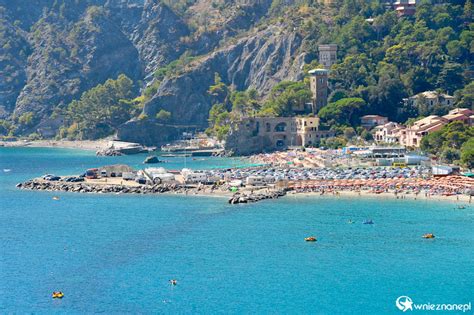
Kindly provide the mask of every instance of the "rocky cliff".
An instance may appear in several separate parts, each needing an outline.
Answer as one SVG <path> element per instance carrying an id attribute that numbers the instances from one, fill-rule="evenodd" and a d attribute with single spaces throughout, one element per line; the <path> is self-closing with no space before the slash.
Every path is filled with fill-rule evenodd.
<path id="1" fill-rule="evenodd" d="M 25 113 L 34 113 L 33 121 L 17 130 L 18 135 L 35 131 L 38 125 L 44 125 L 54 113 L 79 97 L 83 92 L 108 79 L 123 73 L 144 87 L 153 83 L 155 79 L 154 72 L 187 54 L 196 57 L 178 73 L 171 73 L 160 79 L 159 87 L 145 105 L 143 112 L 153 118 L 161 108 L 172 112 L 173 123 L 182 126 L 203 127 L 207 125 L 208 112 L 211 105 L 207 89 L 213 83 L 214 73 L 219 73 L 225 82 L 239 89 L 256 88 L 262 96 L 277 82 L 286 79 L 298 79 L 304 56 L 300 51 L 302 39 L 292 28 L 279 23 L 255 27 L 258 22 L 268 14 L 272 4 L 271 0 L 206 1 L 196 0 L 183 9 L 177 10 L 178 2 L 167 5 L 159 0 L 127 0 L 119 1 L 91 0 L 70 2 L 66 1 L 40 0 L 19 3 L 2 0 L 0 6 L 1 43 L 0 48 L 0 118 L 15 120 Z M 119 134 L 127 138 L 132 135 L 134 126 L 143 131 L 143 123 L 132 119 Z M 163 125 L 151 123 L 146 128 L 157 129 L 149 133 L 156 135 L 145 142 L 162 139 Z"/>
<path id="2" fill-rule="evenodd" d="M 304 54 L 299 54 L 298 51 L 302 40 L 298 35 L 279 26 L 272 26 L 259 32 L 251 33 L 234 44 L 218 50 L 199 60 L 193 62 L 184 74 L 174 77 L 168 77 L 160 86 L 156 94 L 146 105 L 144 111 L 150 117 L 154 116 L 161 108 L 175 113 L 175 122 L 200 124 L 205 125 L 207 121 L 207 114 L 210 108 L 210 96 L 207 92 L 209 86 L 214 83 L 214 74 L 218 73 L 228 85 L 232 85 L 239 90 L 244 90 L 248 88 L 254 88 L 262 94 L 266 94 L 274 84 L 285 79 L 297 79 L 301 73 L 300 69 L 304 62 Z M 181 104 L 189 104 L 186 108 Z"/>

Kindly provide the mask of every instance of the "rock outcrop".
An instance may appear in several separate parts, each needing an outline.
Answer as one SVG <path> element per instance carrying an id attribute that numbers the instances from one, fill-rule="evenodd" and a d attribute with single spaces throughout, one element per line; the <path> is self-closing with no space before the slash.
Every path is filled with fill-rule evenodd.
<path id="1" fill-rule="evenodd" d="M 106 12 L 101 8 L 93 7 L 84 12 L 83 19 L 73 24 L 69 23 L 55 12 L 50 13 L 35 25 L 29 39 L 33 46 L 32 53 L 28 59 L 27 76 L 28 78 L 17 99 L 15 110 L 15 114 L 20 115 L 26 112 L 34 112 L 37 118 L 47 118 L 57 106 L 63 106 L 67 104 L 73 99 L 79 97 L 82 92 L 110 78 L 116 78 L 120 73 L 124 73 L 136 81 L 140 76 L 141 71 L 138 61 L 138 53 L 135 47 L 112 21 L 106 17 Z"/>
<path id="2" fill-rule="evenodd" d="M 304 54 L 299 53 L 302 39 L 299 35 L 280 26 L 272 26 L 259 32 L 250 34 L 234 44 L 219 50 L 191 64 L 185 73 L 175 77 L 168 77 L 163 81 L 154 97 L 146 105 L 143 112 L 152 118 L 162 109 L 170 111 L 176 123 L 206 126 L 211 102 L 210 96 L 207 92 L 209 86 L 214 83 L 214 74 L 219 73 L 225 83 L 235 86 L 239 90 L 244 90 L 248 88 L 254 88 L 262 94 L 267 93 L 275 83 L 285 80 L 295 80 L 300 78 L 302 66 L 304 62 Z"/>

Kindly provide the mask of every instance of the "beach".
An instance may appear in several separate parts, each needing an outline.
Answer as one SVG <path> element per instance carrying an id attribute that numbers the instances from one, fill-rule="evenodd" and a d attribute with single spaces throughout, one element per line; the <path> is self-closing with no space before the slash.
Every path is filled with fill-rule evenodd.
<path id="1" fill-rule="evenodd" d="M 39 140 L 29 141 L 25 140 L 15 141 L 0 141 L 0 147 L 34 147 L 57 148 L 63 148 L 96 151 L 104 149 L 108 147 L 109 139 L 103 139 L 99 140 Z"/>

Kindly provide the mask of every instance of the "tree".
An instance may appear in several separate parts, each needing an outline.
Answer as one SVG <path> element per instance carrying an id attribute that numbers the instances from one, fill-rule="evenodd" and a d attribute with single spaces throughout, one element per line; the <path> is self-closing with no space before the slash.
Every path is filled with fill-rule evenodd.
<path id="1" fill-rule="evenodd" d="M 461 161 L 467 168 L 472 169 L 474 168 L 474 138 L 471 138 L 462 145 L 461 150 Z"/>
<path id="2" fill-rule="evenodd" d="M 261 115 L 268 114 L 271 116 L 282 116 L 293 115 L 297 108 L 304 108 L 305 104 L 311 101 L 312 94 L 308 85 L 303 82 L 283 81 L 273 87 L 268 100 L 263 106 L 259 114 Z"/>
<path id="3" fill-rule="evenodd" d="M 221 103 L 227 106 L 227 105 L 231 103 L 229 102 L 230 90 L 228 86 L 224 83 L 223 83 L 219 73 L 216 72 L 214 75 L 214 85 L 209 86 L 208 92 L 213 98 L 213 103 Z"/>
<path id="4" fill-rule="evenodd" d="M 33 124 L 34 114 L 33 112 L 24 112 L 18 119 L 18 123 L 22 125 L 27 127 L 32 125 Z"/>
<path id="5" fill-rule="evenodd" d="M 462 76 L 464 70 L 462 65 L 456 63 L 450 62 L 444 63 L 444 65 L 438 77 L 437 86 L 445 90 L 450 94 L 459 89 L 463 86 L 464 81 L 463 74 Z"/>
<path id="6" fill-rule="evenodd" d="M 346 127 L 344 130 L 344 136 L 347 140 L 351 140 L 355 135 L 356 137 L 356 133 L 354 129 L 355 128 L 350 127 Z"/>
<path id="7" fill-rule="evenodd" d="M 74 137 L 82 139 L 95 139 L 106 136 L 114 132 L 117 127 L 131 118 L 135 110 L 135 105 L 132 100 L 134 85 L 132 80 L 122 74 L 115 80 L 109 79 L 104 84 L 100 84 L 82 94 L 79 100 L 74 100 L 68 105 L 66 113 L 66 123 L 64 127 L 74 133 Z M 73 128 L 69 127 L 76 126 Z"/>
<path id="8" fill-rule="evenodd" d="M 366 104 L 364 100 L 360 98 L 345 98 L 332 103 L 331 103 L 321 109 L 318 114 L 324 124 L 328 126 L 338 126 L 342 125 L 347 126 L 355 126 L 359 123 L 359 119 L 360 115 L 362 109 Z"/>
<path id="9" fill-rule="evenodd" d="M 452 163 L 460 158 L 460 151 L 453 148 L 447 147 L 448 148 L 444 148 L 440 155 L 442 160 L 443 160 L 448 163 Z"/>
<path id="10" fill-rule="evenodd" d="M 156 115 L 156 119 L 161 122 L 168 122 L 171 118 L 172 114 L 170 112 L 163 109 L 161 109 Z"/>
<path id="11" fill-rule="evenodd" d="M 470 127 L 462 122 L 460 121 L 454 121 L 445 126 L 440 130 L 429 134 L 423 137 L 421 143 L 421 149 L 434 155 L 437 155 L 446 161 L 450 163 L 461 158 L 461 161 L 466 165 L 470 163 L 468 159 L 471 155 L 470 146 L 469 142 L 474 138 L 474 127 Z"/>
<path id="12" fill-rule="evenodd" d="M 471 82 L 462 89 L 455 92 L 456 102 L 456 106 L 463 108 L 469 108 L 473 110 L 474 110 L 474 82 Z"/>

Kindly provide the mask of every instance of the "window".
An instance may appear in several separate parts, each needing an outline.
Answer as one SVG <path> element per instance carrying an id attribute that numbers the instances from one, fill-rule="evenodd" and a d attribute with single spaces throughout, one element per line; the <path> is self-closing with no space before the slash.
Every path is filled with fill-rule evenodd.
<path id="1" fill-rule="evenodd" d="M 275 127 L 275 132 L 282 132 L 286 131 L 286 123 L 283 122 L 278 124 Z"/>
<path id="2" fill-rule="evenodd" d="M 266 132 L 270 132 L 271 131 L 271 127 L 270 123 L 266 123 Z"/>

